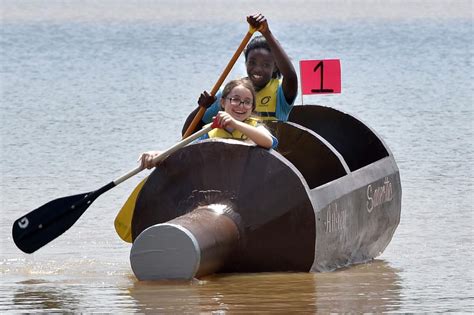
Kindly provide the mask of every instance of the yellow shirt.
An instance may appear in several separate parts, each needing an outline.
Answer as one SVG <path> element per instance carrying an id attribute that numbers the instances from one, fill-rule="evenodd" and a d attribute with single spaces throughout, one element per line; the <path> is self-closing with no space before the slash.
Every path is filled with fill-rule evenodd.
<path id="1" fill-rule="evenodd" d="M 249 138 L 248 137 L 238 130 L 229 131 L 225 129 L 221 128 L 215 128 L 208 133 L 209 138 L 220 138 L 229 139 L 246 140 Z M 256 127 L 259 121 L 260 120 L 250 117 L 244 121 L 246 123 L 250 125 Z"/>
<path id="2" fill-rule="evenodd" d="M 278 79 L 271 79 L 267 85 L 262 89 L 256 93 L 256 107 L 255 111 L 259 118 L 263 120 L 277 120 L 276 116 L 277 96 L 277 92 L 280 83 Z"/>

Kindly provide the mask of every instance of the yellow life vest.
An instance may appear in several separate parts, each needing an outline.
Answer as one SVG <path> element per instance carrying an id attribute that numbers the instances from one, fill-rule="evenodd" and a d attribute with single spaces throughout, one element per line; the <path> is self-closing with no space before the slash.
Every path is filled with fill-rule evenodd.
<path id="1" fill-rule="evenodd" d="M 220 138 L 229 139 L 246 140 L 249 138 L 248 137 L 238 130 L 234 130 L 231 132 L 225 129 L 219 128 L 215 128 L 208 133 L 209 138 Z M 245 123 L 250 125 L 256 127 L 259 122 L 259 120 L 255 118 L 251 117 L 250 117 L 244 121 Z"/>
<path id="2" fill-rule="evenodd" d="M 255 111 L 259 118 L 263 120 L 277 120 L 276 116 L 277 96 L 277 92 L 280 82 L 278 79 L 271 79 L 267 85 L 262 89 L 256 93 L 256 107 Z"/>

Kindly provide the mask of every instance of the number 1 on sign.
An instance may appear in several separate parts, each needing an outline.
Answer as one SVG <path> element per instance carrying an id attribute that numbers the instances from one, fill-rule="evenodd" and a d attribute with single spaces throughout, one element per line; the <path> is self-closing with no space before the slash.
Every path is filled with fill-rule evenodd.
<path id="1" fill-rule="evenodd" d="M 315 66 L 313 71 L 316 73 L 318 70 L 319 68 L 320 72 L 320 88 L 318 89 L 312 89 L 311 92 L 316 93 L 333 93 L 334 91 L 334 89 L 324 89 L 324 63 L 325 62 L 321 61 Z"/>
<path id="2" fill-rule="evenodd" d="M 326 59 L 324 60 L 301 60 L 300 63 L 301 87 L 302 95 L 312 94 L 335 93 L 341 93 L 341 75 L 340 60 L 336 59 Z"/>

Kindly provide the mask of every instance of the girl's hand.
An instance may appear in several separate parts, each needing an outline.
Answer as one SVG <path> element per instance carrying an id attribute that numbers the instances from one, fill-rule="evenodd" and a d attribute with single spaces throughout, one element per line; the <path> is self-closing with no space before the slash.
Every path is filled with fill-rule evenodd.
<path id="1" fill-rule="evenodd" d="M 151 169 L 152 168 L 158 165 L 160 163 L 153 163 L 153 159 L 161 154 L 161 152 L 159 151 L 148 151 L 141 154 L 138 160 L 143 168 Z"/>
<path id="2" fill-rule="evenodd" d="M 257 14 L 247 16 L 247 22 L 258 31 L 264 35 L 269 31 L 268 23 L 266 19 L 262 14 L 259 13 Z"/>
<path id="3" fill-rule="evenodd" d="M 231 128 L 235 128 L 236 124 L 236 120 L 232 117 L 228 113 L 220 110 L 216 116 L 218 123 L 222 128 L 230 127 Z"/>
<path id="4" fill-rule="evenodd" d="M 198 100 L 198 105 L 207 109 L 208 108 L 213 104 L 216 99 L 215 96 L 211 96 L 207 91 L 204 91 L 200 96 Z"/>

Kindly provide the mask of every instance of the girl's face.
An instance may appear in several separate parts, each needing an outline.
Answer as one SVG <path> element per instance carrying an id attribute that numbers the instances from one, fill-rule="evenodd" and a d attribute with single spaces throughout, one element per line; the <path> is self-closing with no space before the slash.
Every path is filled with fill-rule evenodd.
<path id="1" fill-rule="evenodd" d="M 257 91 L 265 87 L 266 85 L 271 79 L 276 67 L 274 59 L 271 53 L 267 49 L 257 48 L 259 49 L 254 49 L 249 52 L 246 63 L 246 67 L 248 76 L 252 83 L 254 87 Z"/>
<path id="2" fill-rule="evenodd" d="M 253 97 L 252 92 L 243 86 L 239 85 L 234 87 L 226 97 L 221 99 L 221 104 L 224 109 L 224 111 L 231 115 L 235 119 L 239 121 L 243 121 L 250 117 L 252 113 L 253 109 Z"/>

